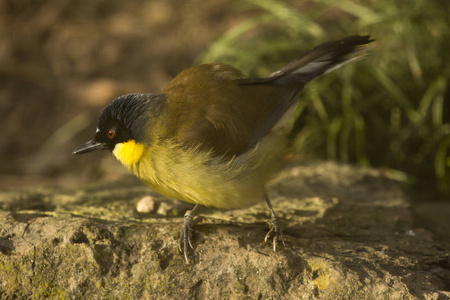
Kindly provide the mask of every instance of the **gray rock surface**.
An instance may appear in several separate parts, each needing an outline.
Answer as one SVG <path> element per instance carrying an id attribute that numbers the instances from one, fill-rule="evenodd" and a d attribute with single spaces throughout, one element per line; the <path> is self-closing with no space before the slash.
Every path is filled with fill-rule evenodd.
<path id="1" fill-rule="evenodd" d="M 430 231 L 416 226 L 409 202 L 396 183 L 383 178 L 378 171 L 328 163 L 313 163 L 305 165 L 291 165 L 274 181 L 269 190 L 273 205 L 283 226 L 286 245 L 274 253 L 271 247 L 262 243 L 267 230 L 268 210 L 264 202 L 248 209 L 226 210 L 203 209 L 194 236 L 195 252 L 193 264 L 187 265 L 177 249 L 178 238 L 184 212 L 190 205 L 151 193 L 148 188 L 132 179 L 125 179 L 115 183 L 97 183 L 75 190 L 60 188 L 45 188 L 20 191 L 4 191 L 0 193 L 0 298 L 10 298 L 143 299 L 369 299 L 450 299 L 450 266 L 449 245 L 434 238 Z M 135 208 L 140 199 L 148 194 L 152 195 L 156 206 L 151 214 L 139 214 Z"/>

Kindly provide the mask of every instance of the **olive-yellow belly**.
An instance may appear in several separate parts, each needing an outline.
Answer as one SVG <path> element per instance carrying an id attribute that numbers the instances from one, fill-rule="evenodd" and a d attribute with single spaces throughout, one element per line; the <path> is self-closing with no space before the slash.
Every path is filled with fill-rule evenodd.
<path id="1" fill-rule="evenodd" d="M 235 208 L 246 207 L 264 199 L 264 186 L 277 168 L 276 157 L 278 153 L 274 148 L 275 143 L 269 139 L 264 139 L 269 142 L 260 143 L 253 149 L 237 157 L 232 158 L 214 157 L 208 152 L 198 150 L 200 149 L 182 147 L 170 141 L 162 141 L 151 146 L 144 145 L 131 140 L 125 143 L 117 144 L 113 151 L 116 158 L 141 180 L 155 191 L 163 195 L 192 203 L 221 208 Z"/>

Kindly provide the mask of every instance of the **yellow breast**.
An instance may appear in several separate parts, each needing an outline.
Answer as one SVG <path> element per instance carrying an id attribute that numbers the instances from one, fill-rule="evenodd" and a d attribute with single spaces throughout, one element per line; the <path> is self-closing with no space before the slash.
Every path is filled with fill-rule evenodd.
<path id="1" fill-rule="evenodd" d="M 213 157 L 210 152 L 204 152 L 199 149 L 182 147 L 175 143 L 169 141 L 157 142 L 149 146 L 131 140 L 125 143 L 117 144 L 112 153 L 120 161 L 143 182 L 157 192 L 166 196 L 192 203 L 223 208 L 237 208 L 251 205 L 264 199 L 264 185 L 271 176 L 276 165 L 272 151 L 268 151 L 262 143 L 247 153 L 236 158 L 229 159 Z"/>
<path id="2" fill-rule="evenodd" d="M 135 165 L 141 158 L 144 152 L 145 146 L 144 144 L 138 143 L 134 140 L 129 140 L 128 142 L 116 144 L 113 151 L 114 156 L 128 168 L 131 169 L 133 165 Z"/>

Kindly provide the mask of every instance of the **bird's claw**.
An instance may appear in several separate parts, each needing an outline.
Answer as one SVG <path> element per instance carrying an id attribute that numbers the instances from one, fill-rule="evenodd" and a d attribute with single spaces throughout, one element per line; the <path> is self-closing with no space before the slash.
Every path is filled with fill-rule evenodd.
<path id="1" fill-rule="evenodd" d="M 285 243 L 284 238 L 282 233 L 282 229 L 278 222 L 277 218 L 273 218 L 269 223 L 270 228 L 269 231 L 266 235 L 264 241 L 266 245 L 273 234 L 273 248 L 274 252 L 276 252 L 277 246 L 280 240 L 285 247 Z"/>
<path id="2" fill-rule="evenodd" d="M 189 257 L 188 259 L 189 252 L 189 248 L 194 249 L 193 245 L 192 244 L 193 222 L 193 217 L 194 217 L 191 213 L 191 211 L 187 211 L 184 216 L 184 221 L 180 236 L 179 245 L 179 251 L 184 254 L 185 259 L 187 264 L 189 264 Z"/>

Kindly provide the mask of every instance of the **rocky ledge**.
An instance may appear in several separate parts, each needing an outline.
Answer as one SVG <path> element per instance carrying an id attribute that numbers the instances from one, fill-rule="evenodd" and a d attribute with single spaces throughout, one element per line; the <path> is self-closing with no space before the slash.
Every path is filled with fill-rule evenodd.
<path id="1" fill-rule="evenodd" d="M 96 183 L 76 190 L 59 187 L 0 192 L 0 299 L 28 298 L 121 299 L 197 299 L 280 299 L 288 297 L 292 299 L 450 299 L 450 266 L 449 245 L 436 239 L 429 230 L 418 227 L 407 198 L 395 182 L 385 179 L 379 171 L 329 163 L 312 163 L 305 165 L 291 165 L 274 181 L 269 190 L 273 205 L 283 226 L 286 245 L 274 253 L 270 245 L 264 245 L 263 240 L 267 230 L 268 210 L 264 203 L 242 210 L 225 210 L 203 209 L 194 236 L 193 264 L 187 265 L 177 247 L 184 212 L 189 205 L 153 194 L 141 184 L 129 178 L 113 183 Z M 147 195 L 152 195 L 149 213 L 138 213 L 135 208 L 140 199 Z"/>

